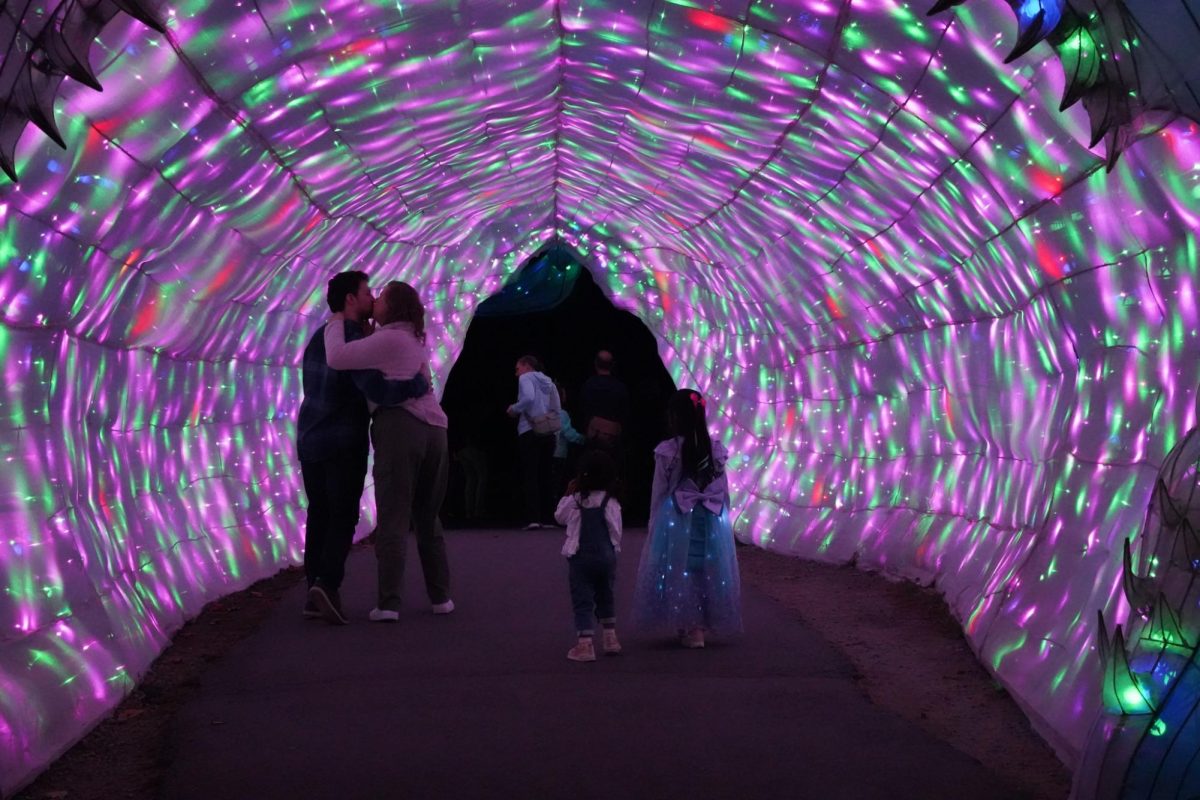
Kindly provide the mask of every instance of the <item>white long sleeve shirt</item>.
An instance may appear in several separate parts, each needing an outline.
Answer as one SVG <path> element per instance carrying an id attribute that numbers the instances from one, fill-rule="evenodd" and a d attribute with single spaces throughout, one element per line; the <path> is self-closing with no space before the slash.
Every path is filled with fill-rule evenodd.
<path id="1" fill-rule="evenodd" d="M 579 494 L 569 495 L 561 499 L 555 512 L 555 521 L 566 526 L 566 538 L 561 554 L 568 557 L 578 553 L 581 523 L 580 503 L 585 508 L 599 508 L 605 497 L 605 492 L 592 491 L 581 501 Z M 605 518 L 611 542 L 615 551 L 619 553 L 623 530 L 620 503 L 614 498 L 610 498 L 605 509 Z"/>

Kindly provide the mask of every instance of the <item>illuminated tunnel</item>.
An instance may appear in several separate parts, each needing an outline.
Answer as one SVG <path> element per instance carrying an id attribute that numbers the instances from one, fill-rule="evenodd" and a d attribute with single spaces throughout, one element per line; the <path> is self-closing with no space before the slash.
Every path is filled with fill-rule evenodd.
<path id="1" fill-rule="evenodd" d="M 674 381 L 707 393 L 732 462 L 737 536 L 771 551 L 857 566 L 937 586 L 979 656 L 1073 769 L 1128 709 L 1108 703 L 1115 626 L 1134 622 L 1122 547 L 1141 532 L 1160 465 L 1195 422 L 1200 363 L 1197 232 L 1200 210 L 1200 31 L 1195 0 L 977 0 L 916 6 L 900 0 L 363 0 L 230 2 L 119 0 L 11 0 L 0 7 L 0 160 L 11 175 L 0 188 L 0 793 L 27 782 L 126 696 L 175 630 L 207 602 L 299 561 L 304 513 L 293 440 L 303 343 L 324 317 L 325 281 L 347 267 L 415 283 L 428 303 L 434 376 L 444 384 L 475 310 L 537 249 L 555 240 L 579 253 L 604 293 L 648 325 Z M 1156 566 L 1134 546 L 1132 569 L 1143 576 Z M 1178 621 L 1193 647 L 1200 619 Z"/>

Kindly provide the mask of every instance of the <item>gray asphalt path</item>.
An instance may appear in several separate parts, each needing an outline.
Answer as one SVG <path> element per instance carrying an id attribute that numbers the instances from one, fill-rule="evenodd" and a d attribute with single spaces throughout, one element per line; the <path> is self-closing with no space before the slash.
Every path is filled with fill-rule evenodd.
<path id="1" fill-rule="evenodd" d="M 869 701 L 856 686 L 853 669 L 840 653 L 770 600 L 748 589 L 744 597 L 745 635 L 691 651 L 620 628 L 625 653 L 582 665 L 564 658 L 574 640 L 560 530 L 528 532 L 454 531 L 447 533 L 457 611 L 445 617 L 430 614 L 411 540 L 406 607 L 399 624 L 369 623 L 365 617 L 373 604 L 374 556 L 369 549 L 352 553 L 343 600 L 353 624 L 338 628 L 300 618 L 304 587 L 298 586 L 264 625 L 206 673 L 197 699 L 181 710 L 174 727 L 163 798 L 191 798 L 563 798 L 617 800 L 621 798 L 894 798 L 974 800 L 1022 797 L 976 761 Z M 628 531 L 618 578 L 618 616 L 627 617 L 633 578 L 645 531 Z"/>

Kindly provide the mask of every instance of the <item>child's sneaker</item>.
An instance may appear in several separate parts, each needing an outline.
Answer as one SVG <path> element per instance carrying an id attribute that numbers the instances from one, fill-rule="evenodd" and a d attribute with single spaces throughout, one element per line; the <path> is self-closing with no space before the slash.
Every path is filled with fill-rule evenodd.
<path id="1" fill-rule="evenodd" d="M 568 652 L 567 657 L 570 660 L 580 662 L 594 662 L 596 657 L 592 638 L 580 638 L 575 646 Z"/>
<path id="2" fill-rule="evenodd" d="M 705 639 L 704 630 L 699 628 L 688 630 L 681 638 L 681 643 L 685 648 L 696 649 L 705 647 Z"/>
<path id="3" fill-rule="evenodd" d="M 615 655 L 620 653 L 622 649 L 616 634 L 615 629 L 603 629 L 602 648 L 605 655 Z"/>

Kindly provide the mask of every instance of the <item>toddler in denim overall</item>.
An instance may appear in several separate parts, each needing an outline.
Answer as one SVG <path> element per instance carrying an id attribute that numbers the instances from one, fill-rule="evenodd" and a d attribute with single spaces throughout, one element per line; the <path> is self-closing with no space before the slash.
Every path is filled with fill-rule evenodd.
<path id="1" fill-rule="evenodd" d="M 578 641 L 567 655 L 570 660 L 584 662 L 596 661 L 593 618 L 600 622 L 602 630 L 602 649 L 605 655 L 616 655 L 621 649 L 615 630 L 614 580 L 622 530 L 620 503 L 611 494 L 615 483 L 616 467 L 610 456 L 602 451 L 594 451 L 581 458 L 578 475 L 568 488 L 568 495 L 562 498 L 555 514 L 556 521 L 566 526 L 566 542 L 561 553 L 567 557 L 570 592 Z"/>

